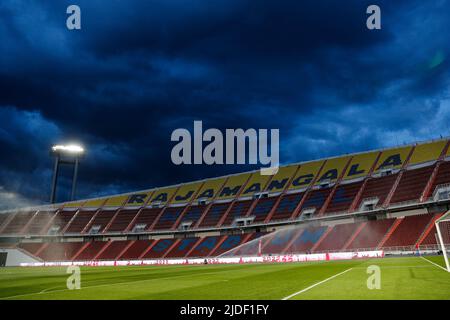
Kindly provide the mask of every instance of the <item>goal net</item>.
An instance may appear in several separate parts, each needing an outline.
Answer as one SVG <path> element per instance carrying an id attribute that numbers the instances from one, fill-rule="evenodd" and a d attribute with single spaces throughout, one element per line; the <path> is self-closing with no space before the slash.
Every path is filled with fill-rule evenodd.
<path id="1" fill-rule="evenodd" d="M 450 252 L 450 211 L 448 211 L 440 218 L 435 222 L 437 234 L 437 240 L 443 255 L 445 261 L 445 265 L 448 272 L 450 272 L 449 256 Z"/>

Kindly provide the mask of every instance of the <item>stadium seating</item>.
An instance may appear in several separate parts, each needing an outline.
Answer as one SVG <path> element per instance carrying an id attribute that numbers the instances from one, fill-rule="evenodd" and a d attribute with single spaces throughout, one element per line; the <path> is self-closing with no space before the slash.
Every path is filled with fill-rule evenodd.
<path id="1" fill-rule="evenodd" d="M 116 260 L 118 257 L 122 252 L 130 243 L 130 241 L 112 241 L 106 248 L 103 252 L 101 252 L 97 258 L 97 260 Z"/>
<path id="2" fill-rule="evenodd" d="M 230 204 L 228 203 L 218 203 L 220 204 L 215 204 L 210 207 L 202 221 L 199 226 L 202 227 L 209 227 L 216 226 L 225 213 L 228 208 Z"/>
<path id="3" fill-rule="evenodd" d="M 330 202 L 325 211 L 327 213 L 333 213 L 342 212 L 348 210 L 353 202 L 355 197 L 362 186 L 363 182 L 344 184 L 338 187 L 337 188 Z"/>
<path id="4" fill-rule="evenodd" d="M 275 209 L 274 213 L 270 220 L 271 221 L 287 220 L 291 217 L 294 211 L 300 202 L 303 196 L 303 193 L 295 193 L 297 194 L 293 194 L 283 195 L 278 205 Z"/>
<path id="5" fill-rule="evenodd" d="M 205 206 L 203 205 L 198 205 L 194 206 L 190 206 L 186 212 L 181 219 L 181 223 L 192 222 L 191 226 L 193 226 L 197 223 L 200 218 L 202 214 L 205 209 Z"/>
<path id="6" fill-rule="evenodd" d="M 265 241 L 262 242 L 262 254 L 281 254 L 286 248 L 291 241 L 298 232 L 298 229 L 292 228 L 285 231 L 275 233 L 273 236 L 269 235 L 265 237 Z"/>
<path id="7" fill-rule="evenodd" d="M 109 244 L 108 242 L 102 241 L 91 241 L 82 250 L 77 256 L 72 257 L 72 259 L 74 259 L 82 261 L 90 260 L 94 260 L 96 257 L 105 246 Z"/>
<path id="8" fill-rule="evenodd" d="M 347 249 L 364 249 L 366 248 L 371 249 L 376 248 L 393 224 L 396 219 L 386 219 L 382 220 L 368 221 L 355 238 L 351 242 L 347 247 Z"/>
<path id="9" fill-rule="evenodd" d="M 433 193 L 437 186 L 440 185 L 450 183 L 450 161 L 448 161 L 440 164 L 436 177 L 435 181 L 434 181 L 431 189 L 431 193 Z"/>
<path id="10" fill-rule="evenodd" d="M 327 229 L 326 227 L 309 227 L 305 229 L 300 231 L 299 232 L 292 243 L 285 251 L 285 253 L 307 253 L 311 251 L 313 247 L 314 247 L 324 234 Z"/>
<path id="11" fill-rule="evenodd" d="M 257 173 L 239 175 L 178 186 L 159 189 L 158 194 L 166 194 L 166 199 L 162 202 L 152 190 L 134 195 L 122 195 L 63 204 L 53 208 L 47 207 L 0 214 L 0 234 L 6 236 L 15 235 L 42 242 L 17 243 L 18 248 L 28 251 L 47 261 L 72 260 L 156 259 L 216 256 L 229 252 L 240 255 L 258 253 L 260 246 L 263 254 L 339 251 L 375 248 L 391 248 L 436 245 L 434 222 L 435 214 L 425 214 L 386 219 L 390 214 L 401 215 L 401 205 L 409 204 L 408 210 L 428 208 L 435 210 L 428 202 L 412 203 L 421 200 L 422 195 L 430 196 L 438 185 L 450 183 L 450 161 L 438 160 L 444 142 L 434 145 L 432 154 L 423 146 L 410 156 L 410 165 L 403 166 L 412 150 L 411 146 L 352 156 L 347 156 L 295 165 L 290 170 L 281 168 L 279 175 L 271 178 L 261 176 Z M 266 236 L 259 241 L 252 241 L 269 230 L 310 218 L 315 207 L 314 226 L 289 229 Z M 356 222 L 341 224 L 333 213 L 352 213 L 359 210 L 363 201 L 371 200 L 378 198 L 377 206 L 371 207 L 371 202 L 366 202 L 365 212 L 355 212 Z M 255 194 L 249 185 L 262 185 L 260 191 L 267 191 L 258 199 L 252 198 Z M 237 218 L 247 218 L 244 235 L 241 226 L 233 225 Z M 197 190 L 207 202 L 198 204 Z M 386 211 L 368 212 L 385 205 Z M 58 239 L 48 238 L 41 235 L 57 235 Z M 382 169 L 386 168 L 395 169 L 394 173 Z M 376 174 L 366 176 L 373 169 Z M 222 192 L 223 186 L 227 186 L 226 192 Z"/>
<path id="12" fill-rule="evenodd" d="M 402 176 L 390 203 L 395 203 L 407 201 L 412 200 L 419 200 L 426 186 L 433 171 L 434 166 L 429 166 L 423 168 L 405 171 Z"/>
<path id="13" fill-rule="evenodd" d="M 156 240 L 152 245 L 150 249 L 141 257 L 144 259 L 149 259 L 162 258 L 165 254 L 171 247 L 174 243 L 176 239 L 159 239 L 161 240 Z"/>
<path id="14" fill-rule="evenodd" d="M 171 229 L 172 227 L 179 217 L 184 209 L 184 207 L 168 207 L 162 214 L 153 228 L 153 230 L 156 230 Z"/>
<path id="15" fill-rule="evenodd" d="M 222 226 L 227 226 L 232 224 L 235 218 L 242 217 L 244 217 L 247 213 L 252 203 L 252 200 L 247 200 L 245 201 L 240 201 L 233 203 L 230 210 L 223 223 L 222 222 Z"/>
<path id="16" fill-rule="evenodd" d="M 2 234 L 20 234 L 22 230 L 30 219 L 32 218 L 35 213 L 35 211 L 30 211 L 32 212 L 18 212 L 14 217 L 6 226 L 3 230 Z"/>
<path id="17" fill-rule="evenodd" d="M 343 250 L 345 244 L 350 240 L 350 238 L 356 231 L 360 225 L 360 223 L 351 223 L 347 224 L 335 225 L 332 229 L 315 249 L 314 252 L 337 251 Z"/>
<path id="18" fill-rule="evenodd" d="M 431 214 L 425 214 L 419 215 L 409 216 L 405 217 L 392 234 L 389 238 L 383 245 L 384 248 L 389 247 L 410 246 L 414 246 L 430 221 L 434 215 Z"/>
<path id="19" fill-rule="evenodd" d="M 97 213 L 93 219 L 89 224 L 86 231 L 88 233 L 101 233 L 112 219 L 116 213 L 118 211 L 114 210 L 102 210 Z"/>
<path id="20" fill-rule="evenodd" d="M 273 197 L 269 198 L 259 199 L 255 207 L 252 212 L 248 213 L 252 216 L 255 216 L 254 222 L 263 222 L 271 211 L 276 201 L 276 197 Z"/>
<path id="21" fill-rule="evenodd" d="M 209 255 L 215 248 L 219 243 L 220 240 L 223 240 L 223 238 L 218 236 L 209 236 L 211 237 L 206 237 L 199 243 L 193 249 L 188 255 L 188 257 L 204 257 Z"/>
<path id="22" fill-rule="evenodd" d="M 37 251 L 42 248 L 44 244 L 42 243 L 21 243 L 17 246 L 20 248 L 32 254 L 32 255 L 36 255 Z"/>
<path id="23" fill-rule="evenodd" d="M 199 240 L 199 238 L 184 238 L 186 239 L 182 239 L 169 251 L 165 257 L 168 258 L 176 258 L 185 257 L 193 247 Z"/>
<path id="24" fill-rule="evenodd" d="M 76 211 L 68 211 L 70 210 L 64 211 L 65 210 L 58 212 L 52 222 L 50 229 L 46 230 L 45 229 L 41 232 L 46 233 L 49 231 L 54 228 L 56 230 L 60 233 L 62 233 L 67 225 L 75 215 Z"/>
<path id="25" fill-rule="evenodd" d="M 369 178 L 360 198 L 357 208 L 359 208 L 361 203 L 364 199 L 375 197 L 379 198 L 378 206 L 381 206 L 385 200 L 393 186 L 393 185 L 397 178 L 398 174 L 394 174 L 386 176 L 375 178 Z"/>
<path id="26" fill-rule="evenodd" d="M 325 189 L 320 189 L 314 190 L 310 192 L 306 195 L 306 198 L 302 206 L 301 210 L 305 208 L 316 208 L 317 212 L 320 211 L 320 210 L 326 201 L 331 192 L 332 188 L 323 188 Z"/>
<path id="27" fill-rule="evenodd" d="M 43 248 L 40 249 L 41 251 L 38 250 L 35 254 L 43 260 L 46 261 L 68 261 L 72 260 L 74 256 L 85 244 L 84 242 L 67 242 L 65 243 L 52 243 L 44 244 Z"/>
<path id="28" fill-rule="evenodd" d="M 157 218 L 160 213 L 162 209 L 158 208 L 153 208 L 149 209 L 144 209 L 139 212 L 135 217 L 133 221 L 130 222 L 129 231 L 134 232 L 137 226 L 143 226 L 142 230 L 143 229 L 147 229 L 150 228 Z"/>
<path id="29" fill-rule="evenodd" d="M 24 231 L 24 234 L 32 235 L 36 235 L 40 234 L 45 227 L 50 223 L 55 215 L 55 212 L 51 211 L 39 211 L 34 217 L 31 222 L 28 226 Z"/>
<path id="30" fill-rule="evenodd" d="M 246 242 L 249 238 L 250 234 L 245 234 L 247 235 L 231 235 L 227 236 L 225 240 L 219 245 L 215 251 L 211 253 L 215 256 L 218 256 L 225 253 L 230 250 L 237 247 Z"/>
<path id="31" fill-rule="evenodd" d="M 66 229 L 66 233 L 80 233 L 82 232 L 93 217 L 96 211 L 81 211 L 77 213 L 77 214 Z"/>
<path id="32" fill-rule="evenodd" d="M 137 240 L 133 242 L 133 243 L 119 258 L 123 260 L 128 260 L 139 259 L 152 244 L 153 244 L 154 240 Z"/>
<path id="33" fill-rule="evenodd" d="M 113 220 L 111 221 L 111 225 L 108 227 L 107 232 L 120 232 L 125 230 L 138 213 L 138 210 L 120 210 Z"/>

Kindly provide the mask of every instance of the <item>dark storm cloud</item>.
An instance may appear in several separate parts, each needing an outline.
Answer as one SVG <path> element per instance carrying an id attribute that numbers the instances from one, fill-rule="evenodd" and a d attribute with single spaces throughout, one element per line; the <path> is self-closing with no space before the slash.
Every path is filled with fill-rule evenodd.
<path id="1" fill-rule="evenodd" d="M 205 127 L 230 128 L 279 128 L 281 133 L 281 161 L 285 163 L 393 145 L 450 133 L 450 104 L 448 95 L 449 47 L 446 31 L 449 27 L 449 1 L 377 1 L 382 9 L 382 30 L 370 31 L 365 27 L 367 1 L 273 1 L 269 2 L 234 0 L 208 2 L 204 1 L 15 1 L 5 0 L 0 3 L 0 100 L 0 144 L 2 148 L 0 186 L 8 195 L 16 193 L 37 201 L 46 201 L 51 175 L 52 161 L 46 152 L 53 142 L 82 141 L 88 149 L 81 171 L 79 193 L 83 197 L 141 189 L 246 170 L 249 166 L 177 167 L 170 163 L 170 133 L 179 126 L 191 129 L 194 120 L 203 120 Z M 82 11 L 82 31 L 68 31 L 65 27 L 66 9 L 69 4 L 78 4 Z"/>

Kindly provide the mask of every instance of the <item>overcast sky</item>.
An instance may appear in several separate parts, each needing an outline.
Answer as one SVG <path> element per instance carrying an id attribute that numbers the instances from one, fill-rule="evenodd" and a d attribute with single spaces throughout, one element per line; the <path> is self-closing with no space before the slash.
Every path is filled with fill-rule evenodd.
<path id="1" fill-rule="evenodd" d="M 0 208 L 48 201 L 49 197 L 53 163 L 48 151 L 52 144 L 69 141 L 81 141 L 88 151 L 80 169 L 78 196 L 82 198 L 137 190 L 248 170 L 257 167 L 241 166 L 174 166 L 170 160 L 170 153 L 174 143 L 170 141 L 171 132 L 177 128 L 192 128 L 194 120 L 202 120 L 204 127 L 227 128 L 280 128 L 280 163 L 295 162 L 395 145 L 450 135 L 449 60 L 450 1 L 329 1 L 163 0 L 159 1 L 79 0 L 64 1 L 42 0 L 0 0 Z M 66 27 L 66 7 L 71 4 L 79 4 L 82 14 L 82 30 L 70 32 Z M 382 8 L 382 30 L 366 29 L 366 7 L 374 2 Z M 59 200 L 65 200 L 68 194 L 70 170 L 65 170 Z"/>

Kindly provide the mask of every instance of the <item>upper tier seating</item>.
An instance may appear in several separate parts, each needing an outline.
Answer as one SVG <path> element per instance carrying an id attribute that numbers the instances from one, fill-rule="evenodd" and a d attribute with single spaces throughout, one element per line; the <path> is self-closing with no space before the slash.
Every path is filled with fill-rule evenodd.
<path id="1" fill-rule="evenodd" d="M 411 246 L 415 245 L 421 235 L 424 231 L 434 214 L 423 214 L 421 215 L 409 216 L 405 217 L 388 239 L 383 245 L 384 248 L 389 247 L 407 246 Z"/>
<path id="2" fill-rule="evenodd" d="M 36 235 L 41 234 L 43 230 L 52 220 L 55 215 L 55 212 L 49 211 L 39 211 L 35 216 L 32 221 L 24 232 L 24 234 L 32 235 Z"/>
<path id="3" fill-rule="evenodd" d="M 251 200 L 247 200 L 245 201 L 238 201 L 234 203 L 233 204 L 225 220 L 222 225 L 223 226 L 227 226 L 232 224 L 235 218 L 247 216 L 246 215 L 253 201 Z"/>
<path id="4" fill-rule="evenodd" d="M 131 223 L 129 231 L 133 231 L 138 225 L 146 226 L 142 229 L 149 229 L 151 226 L 155 221 L 162 209 L 158 208 L 151 208 L 149 209 L 144 209 L 139 212 L 136 216 L 134 222 L 129 222 Z"/>
<path id="5" fill-rule="evenodd" d="M 153 229 L 156 230 L 171 229 L 174 224 L 184 209 L 184 207 L 168 207 L 162 214 Z"/>
<path id="6" fill-rule="evenodd" d="M 3 223 L 6 223 L 7 220 L 11 214 L 12 213 L 2 213 L 4 214 L 0 214 L 0 228 L 4 227 L 3 226 Z"/>
<path id="7" fill-rule="evenodd" d="M 358 210 L 362 201 L 367 198 L 378 197 L 379 201 L 378 202 L 378 206 L 382 205 L 389 193 L 393 185 L 397 178 L 398 174 L 394 174 L 386 176 L 375 178 L 369 178 L 360 198 L 357 208 Z"/>
<path id="8" fill-rule="evenodd" d="M 92 233 L 94 226 L 97 230 L 95 232 L 95 233 L 99 233 L 103 232 L 105 228 L 113 218 L 117 211 L 115 210 L 100 210 L 96 215 L 93 220 L 87 227 L 87 233 Z"/>
<path id="9" fill-rule="evenodd" d="M 419 200 L 429 180 L 435 166 L 429 166 L 423 168 L 405 171 L 402 176 L 394 194 L 390 202 L 395 203 L 402 202 L 410 200 Z"/>
<path id="10" fill-rule="evenodd" d="M 438 185 L 446 184 L 450 183 L 450 161 L 448 161 L 440 164 L 436 177 L 431 189 L 431 193 L 430 196 L 432 196 L 432 194 L 435 190 Z"/>
<path id="11" fill-rule="evenodd" d="M 18 212 L 14 217 L 6 226 L 2 233 L 5 234 L 20 234 L 22 230 L 30 219 L 32 218 L 35 213 L 35 211 L 31 211 L 33 212 Z"/>
<path id="12" fill-rule="evenodd" d="M 120 232 L 124 231 L 135 217 L 138 212 L 138 210 L 125 210 L 121 209 L 114 219 L 108 229 L 107 232 Z"/>
<path id="13" fill-rule="evenodd" d="M 303 193 L 297 193 L 295 194 L 289 194 L 283 195 L 270 221 L 284 220 L 289 219 L 300 202 L 303 196 Z"/>
<path id="14" fill-rule="evenodd" d="M 272 209 L 276 201 L 276 197 L 270 197 L 272 198 L 267 198 L 259 199 L 255 207 L 251 213 L 250 214 L 251 216 L 255 216 L 254 222 L 263 222 L 266 218 Z"/>
<path id="15" fill-rule="evenodd" d="M 335 213 L 345 211 L 349 209 L 355 197 L 359 191 L 362 186 L 363 182 L 355 182 L 357 183 L 352 183 L 340 185 L 336 190 L 330 202 L 325 211 L 327 213 Z"/>
<path id="16" fill-rule="evenodd" d="M 194 206 L 190 206 L 186 212 L 183 216 L 181 220 L 181 223 L 190 222 L 192 222 L 191 226 L 193 226 L 197 223 L 206 207 L 203 205 L 196 205 Z"/>
<path id="17" fill-rule="evenodd" d="M 66 233 L 81 233 L 87 225 L 90 222 L 96 211 L 80 211 L 72 221 L 68 227 L 66 231 Z"/>
<path id="18" fill-rule="evenodd" d="M 219 203 L 217 204 L 213 204 L 208 211 L 200 224 L 200 227 L 212 227 L 217 225 L 222 217 L 223 216 L 230 205 L 229 203 Z"/>
<path id="19" fill-rule="evenodd" d="M 64 210 L 57 213 L 55 218 L 53 220 L 49 229 L 47 230 L 43 229 L 42 233 L 46 233 L 52 229 L 53 228 L 58 229 L 58 232 L 61 233 L 63 232 L 67 225 L 75 215 L 76 211 L 75 211 Z"/>
<path id="20" fill-rule="evenodd" d="M 303 204 L 301 209 L 308 208 L 316 208 L 317 212 L 322 208 L 331 192 L 332 188 L 323 188 L 325 189 L 321 189 L 313 190 L 306 195 L 306 198 Z"/>

